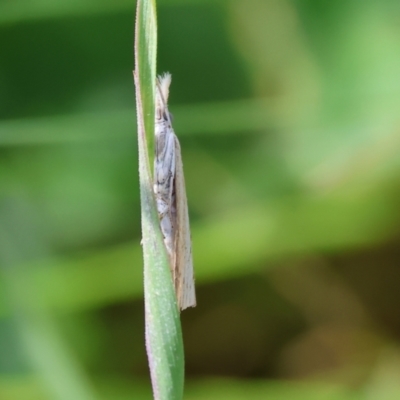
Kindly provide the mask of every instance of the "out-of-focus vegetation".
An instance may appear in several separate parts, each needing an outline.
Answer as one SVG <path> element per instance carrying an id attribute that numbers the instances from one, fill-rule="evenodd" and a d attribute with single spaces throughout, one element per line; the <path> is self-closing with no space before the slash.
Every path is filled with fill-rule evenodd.
<path id="1" fill-rule="evenodd" d="M 400 213 L 400 6 L 397 1 L 241 0 L 158 1 L 159 36 L 158 70 L 172 72 L 171 108 L 176 131 L 181 141 L 191 217 L 198 296 L 198 308 L 182 313 L 187 375 L 185 399 L 387 400 L 400 398 L 400 262 L 399 239 Z M 151 399 L 151 392 L 144 343 L 139 195 L 134 95 L 132 78 L 134 3 L 126 0 L 59 1 L 22 0 L 0 2 L 0 400 L 99 400 Z"/>

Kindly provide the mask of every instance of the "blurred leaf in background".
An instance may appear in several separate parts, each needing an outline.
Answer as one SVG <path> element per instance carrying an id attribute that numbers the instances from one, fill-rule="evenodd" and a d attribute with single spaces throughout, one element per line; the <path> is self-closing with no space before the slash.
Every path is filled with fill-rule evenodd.
<path id="1" fill-rule="evenodd" d="M 187 371 L 186 398 L 190 399 L 363 399 L 400 399 L 399 371 L 400 313 L 399 229 L 400 225 L 400 76 L 400 7 L 397 1 L 237 0 L 158 1 L 159 36 L 158 70 L 172 72 L 171 112 L 181 142 L 192 227 L 199 306 L 182 315 Z M 11 400 L 151 399 L 151 392 L 143 341 L 142 264 L 133 82 L 132 83 L 134 2 L 126 0 L 57 1 L 23 0 L 0 3 L 0 399 Z"/>

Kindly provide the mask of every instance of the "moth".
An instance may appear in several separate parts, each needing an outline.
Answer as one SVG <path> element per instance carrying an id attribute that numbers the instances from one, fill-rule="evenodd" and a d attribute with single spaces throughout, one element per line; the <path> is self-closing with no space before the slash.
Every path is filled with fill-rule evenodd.
<path id="1" fill-rule="evenodd" d="M 172 127 L 171 118 L 167 105 L 171 76 L 168 72 L 156 79 L 155 128 L 155 149 L 154 172 L 154 191 L 160 223 L 165 245 L 169 256 L 171 271 L 179 309 L 183 310 L 196 305 L 191 239 L 183 168 L 180 145 Z"/>

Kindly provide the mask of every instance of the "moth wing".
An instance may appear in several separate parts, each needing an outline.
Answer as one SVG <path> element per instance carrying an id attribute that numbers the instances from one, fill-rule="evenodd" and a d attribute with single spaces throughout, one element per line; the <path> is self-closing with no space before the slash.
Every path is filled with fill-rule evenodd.
<path id="1" fill-rule="evenodd" d="M 187 201 L 180 145 L 176 135 L 175 137 L 176 168 L 175 177 L 176 213 L 175 254 L 175 272 L 174 276 L 178 305 L 181 310 L 190 307 L 196 306 L 196 301 L 194 277 L 191 240 L 189 220 Z"/>

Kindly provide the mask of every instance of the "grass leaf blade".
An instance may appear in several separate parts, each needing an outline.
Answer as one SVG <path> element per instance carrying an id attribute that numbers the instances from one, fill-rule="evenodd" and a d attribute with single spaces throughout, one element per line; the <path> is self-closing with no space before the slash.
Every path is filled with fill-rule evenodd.
<path id="1" fill-rule="evenodd" d="M 146 335 L 146 346 L 149 362 L 154 398 L 158 400 L 178 400 L 183 398 L 184 366 L 183 345 L 179 314 L 169 266 L 169 261 L 159 225 L 159 220 L 152 188 L 152 177 L 150 166 L 153 162 L 154 108 L 156 68 L 157 33 L 155 0 L 139 0 L 137 4 L 135 39 L 135 80 L 138 127 L 139 170 L 141 201 L 142 241 L 144 260 L 144 276 Z"/>

